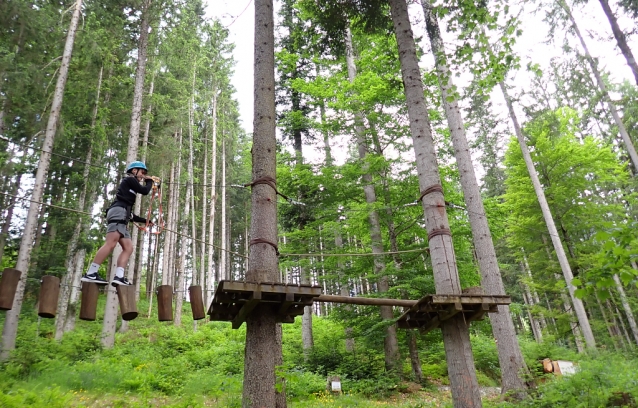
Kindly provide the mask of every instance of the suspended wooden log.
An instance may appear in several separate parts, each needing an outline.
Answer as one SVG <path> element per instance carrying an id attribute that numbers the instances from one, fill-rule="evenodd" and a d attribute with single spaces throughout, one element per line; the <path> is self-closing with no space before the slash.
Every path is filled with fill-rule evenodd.
<path id="1" fill-rule="evenodd" d="M 202 287 L 198 285 L 196 286 L 190 286 L 189 288 L 190 300 L 193 318 L 195 320 L 200 320 L 205 318 L 205 311 L 203 303 Z"/>
<path id="2" fill-rule="evenodd" d="M 99 286 L 95 283 L 91 283 L 83 282 L 82 285 L 80 315 L 79 317 L 81 320 L 94 321 L 96 320 L 96 314 L 99 291 Z"/>
<path id="3" fill-rule="evenodd" d="M 173 319 L 172 301 L 173 293 L 173 285 L 162 285 L 157 288 L 158 316 L 158 321 L 172 321 Z"/>
<path id="4" fill-rule="evenodd" d="M 57 310 L 58 301 L 60 289 L 60 280 L 58 277 L 46 275 L 42 277 L 39 298 L 39 307 L 38 316 L 45 318 L 55 318 Z"/>
<path id="5" fill-rule="evenodd" d="M 0 279 L 0 310 L 11 310 L 15 296 L 18 284 L 22 273 L 18 270 L 13 268 L 5 268 L 2 275 Z"/>
<path id="6" fill-rule="evenodd" d="M 117 285 L 117 293 L 119 301 L 121 314 L 123 320 L 128 321 L 135 319 L 138 315 L 135 298 L 135 285 Z"/>

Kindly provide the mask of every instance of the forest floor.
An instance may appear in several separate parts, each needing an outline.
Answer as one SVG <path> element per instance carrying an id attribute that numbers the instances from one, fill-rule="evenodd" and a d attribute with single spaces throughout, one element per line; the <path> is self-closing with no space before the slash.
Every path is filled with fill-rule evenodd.
<path id="1" fill-rule="evenodd" d="M 143 396 L 132 394 L 95 394 L 81 390 L 77 391 L 61 392 L 57 390 L 46 389 L 41 392 L 54 391 L 56 403 L 64 401 L 64 406 L 75 408 L 131 408 L 170 407 L 177 408 L 222 407 L 229 408 L 241 406 L 241 395 L 230 394 L 220 398 L 191 397 Z M 325 392 L 313 394 L 309 398 L 287 403 L 290 408 L 356 407 L 388 407 L 413 408 L 446 407 L 451 406 L 451 397 L 449 387 L 442 387 L 432 390 L 415 389 L 410 382 L 407 392 L 395 394 L 387 398 L 376 399 L 366 398 L 359 395 L 351 395 L 346 393 L 338 395 Z M 482 387 L 481 389 L 484 401 L 496 402 L 499 398 L 500 392 L 499 387 Z"/>

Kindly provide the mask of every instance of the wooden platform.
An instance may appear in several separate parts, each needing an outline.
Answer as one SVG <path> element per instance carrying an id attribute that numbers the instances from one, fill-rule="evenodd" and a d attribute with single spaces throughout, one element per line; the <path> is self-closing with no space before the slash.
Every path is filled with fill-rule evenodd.
<path id="1" fill-rule="evenodd" d="M 410 329 L 418 329 L 424 334 L 434 329 L 439 327 L 440 323 L 462 312 L 466 322 L 469 322 L 483 319 L 485 313 L 498 313 L 497 305 L 507 305 L 511 303 L 511 298 L 506 296 L 463 294 L 461 295 L 428 295 L 421 299 L 401 316 L 397 322 L 399 328 Z"/>
<path id="2" fill-rule="evenodd" d="M 288 285 L 280 283 L 253 283 L 238 281 L 220 281 L 215 292 L 214 297 L 208 312 L 211 321 L 231 321 L 233 329 L 238 329 L 254 309 L 260 307 L 270 307 L 277 317 L 277 322 L 288 323 L 293 323 L 296 316 L 302 315 L 305 306 L 312 306 L 314 298 L 321 295 L 321 287 L 310 285 Z"/>

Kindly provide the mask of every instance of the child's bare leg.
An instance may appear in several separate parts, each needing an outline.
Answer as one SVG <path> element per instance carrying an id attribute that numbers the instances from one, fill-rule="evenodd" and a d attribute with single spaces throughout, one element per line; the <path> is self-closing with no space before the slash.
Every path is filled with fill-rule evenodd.
<path id="1" fill-rule="evenodd" d="M 106 258 L 110 255 L 120 239 L 121 236 L 119 232 L 115 231 L 113 232 L 109 232 L 106 236 L 106 240 L 103 246 L 99 249 L 94 258 L 93 263 L 97 264 L 99 265 L 103 263 Z"/>
<path id="2" fill-rule="evenodd" d="M 119 242 L 122 248 L 122 252 L 119 256 L 117 262 L 117 267 L 126 268 L 130 257 L 132 255 L 133 249 L 132 240 L 129 238 L 119 237 Z"/>

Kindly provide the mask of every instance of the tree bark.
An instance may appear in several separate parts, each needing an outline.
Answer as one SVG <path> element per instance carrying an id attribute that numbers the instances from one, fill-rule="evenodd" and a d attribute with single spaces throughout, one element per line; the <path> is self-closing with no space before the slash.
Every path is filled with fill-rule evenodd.
<path id="1" fill-rule="evenodd" d="M 429 244 L 434 276 L 436 292 L 440 294 L 461 294 L 461 288 L 445 206 L 434 143 L 431 132 L 429 119 L 415 45 L 405 0 L 389 0 L 394 29 L 397 40 L 402 75 L 414 148 L 420 190 L 430 194 L 424 194 L 422 201 L 426 227 L 429 237 Z M 462 315 L 443 321 L 442 330 L 454 406 L 468 408 L 482 406 L 481 397 L 474 364 L 469 335 L 469 328 Z"/>
<path id="2" fill-rule="evenodd" d="M 491 234 L 474 168 L 455 89 L 452 79 L 452 74 L 447 63 L 438 21 L 430 3 L 423 0 L 422 4 L 426 23 L 426 30 L 429 36 L 437 70 L 442 103 L 444 108 L 459 170 L 460 180 L 471 228 L 475 251 L 482 279 L 482 286 L 486 294 L 495 295 L 504 295 L 505 291 Z M 519 346 L 508 305 L 498 305 L 498 313 L 489 314 L 492 330 L 497 346 L 501 373 L 502 393 L 513 393 L 521 400 L 526 394 L 525 375 L 529 374 Z"/>
<path id="3" fill-rule="evenodd" d="M 171 266 L 170 261 L 172 255 L 171 248 L 171 243 L 175 233 L 165 234 L 164 238 L 162 256 L 162 276 L 161 285 L 167 285 L 171 284 L 170 275 Z M 173 209 L 176 205 L 173 192 L 180 185 L 176 184 L 180 181 L 176 179 L 176 172 L 175 163 L 174 160 L 171 164 L 170 177 L 169 176 L 167 206 L 168 212 L 166 221 L 166 225 L 171 229 L 173 229 Z"/>
<path id="4" fill-rule="evenodd" d="M 620 280 L 617 274 L 614 274 L 613 277 L 617 290 L 620 296 L 621 302 L 627 318 L 634 340 L 638 345 L 638 327 L 634 318 L 632 310 L 627 299 L 626 293 Z"/>
<path id="5" fill-rule="evenodd" d="M 595 341 L 584 306 L 581 299 L 577 298 L 574 293 L 576 288 L 572 285 L 573 275 L 563 246 L 546 199 L 544 191 L 541 185 L 524 136 L 520 127 L 514 110 L 513 103 L 508 93 L 504 82 L 500 82 L 500 87 L 504 96 L 513 125 L 522 153 L 532 183 L 551 239 L 566 282 L 567 286 L 578 321 L 583 335 L 588 348 L 595 349 L 596 346 Z"/>
<path id="6" fill-rule="evenodd" d="M 273 0 L 255 0 L 254 97 L 254 113 L 252 159 L 252 176 L 253 180 L 263 177 L 269 177 L 276 180 L 276 145 L 275 122 L 274 37 Z M 277 341 L 277 332 L 274 312 L 266 307 L 257 308 L 247 319 L 242 407 L 276 407 L 275 386 L 275 366 L 282 351 Z M 259 184 L 252 187 L 251 202 L 252 202 L 251 233 L 252 239 L 266 240 L 274 244 L 277 242 L 277 201 L 274 189 L 268 185 Z M 279 282 L 278 261 L 275 248 L 268 244 L 260 243 L 252 245 L 249 255 L 249 269 L 246 275 L 246 282 Z"/>
<path id="7" fill-rule="evenodd" d="M 213 87 L 212 128 L 212 148 L 211 157 L 212 161 L 211 166 L 211 178 L 210 215 L 208 231 L 208 242 L 212 244 L 214 240 L 215 224 L 215 208 L 217 195 L 216 194 L 216 174 L 217 146 L 217 113 L 218 109 L 217 102 L 218 94 L 217 90 Z M 209 244 L 207 258 L 208 263 L 207 276 L 207 283 L 205 295 L 205 307 L 207 311 L 212 299 L 215 280 L 215 268 L 213 256 L 214 254 L 214 247 Z"/>
<path id="8" fill-rule="evenodd" d="M 32 249 L 32 245 L 38 224 L 39 203 L 42 199 L 51 159 L 51 153 L 59 119 L 74 41 L 81 12 L 82 0 L 76 0 L 73 14 L 70 23 L 56 85 L 37 171 L 30 204 L 18 255 L 18 260 L 16 266 L 22 273 L 11 310 L 6 311 L 2 337 L 2 350 L 0 354 L 0 360 L 5 361 L 9 358 L 10 352 L 14 349 L 17 334 L 18 320 L 22 305 L 26 286 L 26 281 Z"/>
<path id="9" fill-rule="evenodd" d="M 229 273 L 226 262 L 227 260 L 227 222 L 228 224 L 226 208 L 226 145 L 225 141 L 226 137 L 222 129 L 222 132 L 221 173 L 221 227 L 221 239 L 220 262 L 220 273 L 221 279 L 230 279 Z"/>
<path id="10" fill-rule="evenodd" d="M 363 116 L 360 112 L 355 112 L 355 135 L 357 140 L 359 157 L 362 162 L 362 172 L 363 188 L 366 201 L 370 206 L 368 217 L 372 251 L 373 255 L 383 253 L 384 249 L 378 212 L 372 208 L 377 200 L 372 176 L 369 172 L 369 165 L 365 162 L 368 151 L 364 125 Z M 386 329 L 386 335 L 384 339 L 385 367 L 387 371 L 395 371 L 401 374 L 399 369 L 400 355 L 396 331 L 396 324 L 391 324 Z M 389 290 L 389 280 L 385 273 L 385 264 L 383 255 L 374 256 L 374 273 L 378 278 L 378 286 L 379 292 L 384 293 Z M 354 52 L 350 30 L 346 29 L 346 57 L 348 73 L 350 82 L 354 82 L 356 75 L 356 67 L 354 57 Z M 388 321 L 394 319 L 394 314 L 391 306 L 380 306 L 380 313 L 382 320 Z"/>
<path id="11" fill-rule="evenodd" d="M 612 32 L 616 40 L 618 46 L 626 60 L 628 65 L 632 71 L 637 85 L 638 83 L 638 65 L 628 44 L 624 33 L 618 25 L 617 19 L 610 6 L 608 0 L 600 0 L 600 3 L 611 26 Z"/>
<path id="12" fill-rule="evenodd" d="M 412 371 L 416 381 L 419 383 L 423 383 L 423 375 L 420 360 L 418 353 L 417 334 L 415 330 L 407 330 L 408 344 Z"/>
<path id="13" fill-rule="evenodd" d="M 585 56 L 590 66 L 599 88 L 604 98 L 607 103 L 615 124 L 618 128 L 634 168 L 634 169 L 638 170 L 638 155 L 624 124 L 621 119 L 614 104 L 611 99 L 606 85 L 603 80 L 596 62 L 590 53 L 578 26 L 569 7 L 565 1 L 566 0 L 559 0 L 558 3 L 566 13 L 585 53 Z"/>

